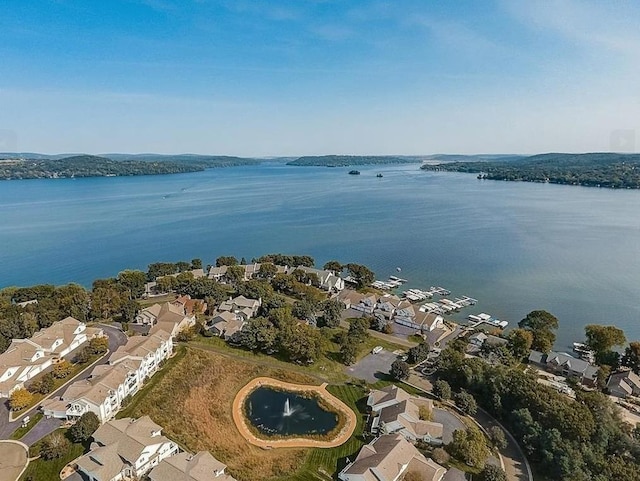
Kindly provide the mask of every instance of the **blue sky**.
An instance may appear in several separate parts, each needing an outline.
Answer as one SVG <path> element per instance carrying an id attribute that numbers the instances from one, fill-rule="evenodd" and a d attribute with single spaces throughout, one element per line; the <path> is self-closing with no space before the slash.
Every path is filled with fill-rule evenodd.
<path id="1" fill-rule="evenodd" d="M 0 18 L 0 150 L 55 152 L 190 152 L 237 155 L 384 154 L 580 151 L 635 150 L 636 132 L 640 127 L 640 6 L 639 2 L 505 1 L 432 2 L 424 0 L 367 1 L 351 0 L 111 0 L 107 1 L 35 0 L 3 0 Z"/>

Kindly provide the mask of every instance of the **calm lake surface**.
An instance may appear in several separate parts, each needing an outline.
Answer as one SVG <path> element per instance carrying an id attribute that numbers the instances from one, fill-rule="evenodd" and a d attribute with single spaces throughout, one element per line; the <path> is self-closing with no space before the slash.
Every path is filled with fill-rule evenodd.
<path id="1" fill-rule="evenodd" d="M 477 306 L 465 309 L 458 318 L 483 311 L 510 322 L 511 327 L 532 309 L 546 309 L 560 318 L 557 347 L 561 349 L 582 338 L 584 325 L 591 323 L 615 324 L 624 329 L 628 339 L 640 339 L 640 192 L 539 184 L 483 181 L 470 174 L 422 172 L 417 165 L 360 167 L 361 176 L 347 175 L 349 168 L 292 167 L 279 164 L 265 164 L 258 166 L 227 168 L 189 174 L 112 178 L 10 181 L 0 182 L 0 286 L 76 282 L 89 286 L 95 278 L 114 276 L 125 267 L 145 270 L 150 262 L 188 260 L 199 256 L 206 265 L 222 254 L 250 258 L 271 252 L 311 254 L 320 266 L 329 259 L 369 265 L 381 280 L 397 273 L 395 267 L 402 267 L 401 277 L 410 281 L 406 287 L 444 286 L 455 295 L 468 295 L 480 300 Z"/>
<path id="2" fill-rule="evenodd" d="M 326 434 L 337 426 L 337 415 L 321 408 L 315 399 L 303 397 L 291 392 L 277 390 L 266 387 L 260 387 L 253 391 L 247 398 L 245 402 L 245 411 L 249 420 L 258 430 L 267 435 L 293 435 Z"/>

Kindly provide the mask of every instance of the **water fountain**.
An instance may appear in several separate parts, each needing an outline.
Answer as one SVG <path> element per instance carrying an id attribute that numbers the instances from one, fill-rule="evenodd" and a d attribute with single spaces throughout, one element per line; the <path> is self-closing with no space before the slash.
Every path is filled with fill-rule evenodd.
<path id="1" fill-rule="evenodd" d="M 252 392 L 245 401 L 245 414 L 252 425 L 267 436 L 275 435 L 284 436 L 312 434 L 323 434 L 332 430 L 337 425 L 337 415 L 333 412 L 326 411 L 319 404 L 317 398 L 304 396 L 294 393 L 266 387 L 260 387 Z"/>

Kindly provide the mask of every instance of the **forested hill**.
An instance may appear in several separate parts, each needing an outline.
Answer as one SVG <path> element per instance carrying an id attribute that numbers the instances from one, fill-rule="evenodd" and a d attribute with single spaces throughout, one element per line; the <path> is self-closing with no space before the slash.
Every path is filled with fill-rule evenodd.
<path id="1" fill-rule="evenodd" d="M 511 158 L 503 161 L 479 162 L 479 161 L 430 164 L 424 164 L 421 168 L 425 170 L 464 172 L 482 174 L 483 179 L 536 182 L 615 188 L 640 188 L 640 154 L 596 153 L 575 154 L 557 153 L 547 153 L 516 159 Z"/>
<path id="2" fill-rule="evenodd" d="M 423 156 L 360 156 L 338 155 L 327 155 L 323 156 L 303 156 L 287 163 L 287 165 L 300 166 L 315 166 L 338 167 L 365 165 L 394 164 L 419 163 L 426 158 Z"/>
<path id="3" fill-rule="evenodd" d="M 124 154 L 116 154 L 124 160 L 115 160 L 107 157 L 87 155 L 78 155 L 62 158 L 36 158 L 32 159 L 24 158 L 11 158 L 11 154 L 4 154 L 5 159 L 0 161 L 0 179 L 70 178 L 75 177 L 129 176 L 146 175 L 171 174 L 202 171 L 208 168 L 257 164 L 260 160 L 218 156 L 192 156 L 188 155 L 168 156 L 161 156 L 150 154 L 131 159 Z"/>

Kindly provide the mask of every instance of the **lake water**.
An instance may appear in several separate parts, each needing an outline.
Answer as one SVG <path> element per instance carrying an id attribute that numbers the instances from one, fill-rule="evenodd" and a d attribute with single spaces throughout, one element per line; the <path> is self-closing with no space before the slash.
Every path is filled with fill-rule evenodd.
<path id="1" fill-rule="evenodd" d="M 382 280 L 402 269 L 401 276 L 411 281 L 406 287 L 444 286 L 455 294 L 479 298 L 479 305 L 464 310 L 460 317 L 483 311 L 516 324 L 529 310 L 546 309 L 560 318 L 557 348 L 583 338 L 583 326 L 590 323 L 615 324 L 624 329 L 629 339 L 640 339 L 640 192 L 539 184 L 481 181 L 468 174 L 423 172 L 416 165 L 361 167 L 359 176 L 347 175 L 349 168 L 289 167 L 278 163 L 176 175 L 111 178 L 10 181 L 0 182 L 0 286 L 76 282 L 89 286 L 94 278 L 114 276 L 124 268 L 145 269 L 150 262 L 188 260 L 198 257 L 211 264 L 220 254 L 252 258 L 268 252 L 311 254 L 320 266 L 329 259 L 367 264 Z"/>
<path id="2" fill-rule="evenodd" d="M 291 392 L 278 390 L 266 387 L 260 387 L 251 392 L 245 402 L 245 412 L 249 421 L 261 432 L 269 436 L 274 435 L 282 435 L 287 436 L 294 435 L 323 434 L 328 433 L 336 427 L 338 419 L 336 414 L 322 409 L 314 398 L 306 398 Z"/>

